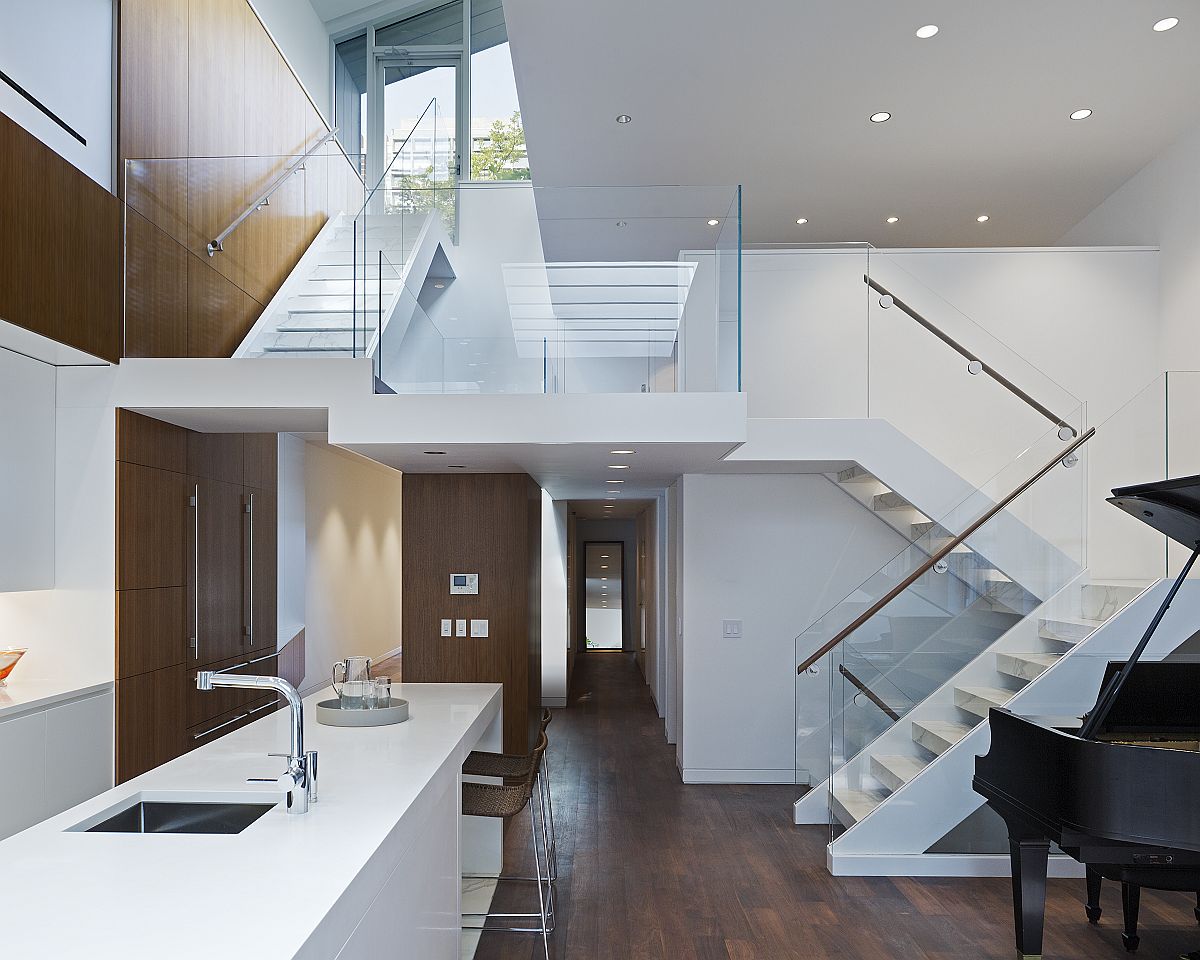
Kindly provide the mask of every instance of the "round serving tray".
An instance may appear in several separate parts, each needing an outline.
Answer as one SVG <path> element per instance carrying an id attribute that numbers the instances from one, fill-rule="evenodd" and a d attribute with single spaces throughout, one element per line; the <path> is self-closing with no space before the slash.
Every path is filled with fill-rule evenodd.
<path id="1" fill-rule="evenodd" d="M 378 726 L 399 723 L 409 719 L 409 709 L 408 702 L 402 699 L 392 698 L 389 702 L 389 706 L 369 709 L 342 710 L 338 698 L 318 702 L 316 706 L 316 722 L 326 725 L 349 727 Z"/>

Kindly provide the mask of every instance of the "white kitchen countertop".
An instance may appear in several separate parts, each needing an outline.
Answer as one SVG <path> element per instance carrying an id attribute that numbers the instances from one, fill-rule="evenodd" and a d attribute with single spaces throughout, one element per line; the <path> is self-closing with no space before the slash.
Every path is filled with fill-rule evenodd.
<path id="1" fill-rule="evenodd" d="M 20 663 L 0 691 L 0 720 L 69 700 L 77 699 L 113 688 L 113 681 L 108 681 L 80 686 L 78 681 L 54 679 L 27 679 L 19 677 Z"/>
<path id="2" fill-rule="evenodd" d="M 482 684 L 395 684 L 392 695 L 410 701 L 410 721 L 374 728 L 330 728 L 315 722 L 315 702 L 333 695 L 328 689 L 305 698 L 305 747 L 319 752 L 318 801 L 306 815 L 288 815 L 281 804 L 237 835 L 113 834 L 66 832 L 69 827 L 142 793 L 177 792 L 191 799 L 283 800 L 270 784 L 247 783 L 247 777 L 278 777 L 285 761 L 265 755 L 288 750 L 290 711 L 284 709 L 126 783 L 0 843 L 0 899 L 7 919 L 0 930 L 0 955 L 9 960 L 78 955 L 94 960 L 240 960 L 291 960 L 295 957 L 330 958 L 352 931 L 370 897 L 420 831 L 425 814 L 435 801 L 424 788 L 446 764 L 460 765 L 501 709 L 501 685 Z"/>

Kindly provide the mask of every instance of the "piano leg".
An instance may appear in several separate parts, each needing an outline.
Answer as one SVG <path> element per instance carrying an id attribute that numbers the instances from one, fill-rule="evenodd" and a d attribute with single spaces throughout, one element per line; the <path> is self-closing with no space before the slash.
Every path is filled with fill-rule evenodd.
<path id="1" fill-rule="evenodd" d="M 1126 950 L 1130 952 L 1136 951 L 1140 942 L 1140 938 L 1137 934 L 1137 927 L 1140 902 L 1140 886 L 1134 883 L 1122 882 L 1122 893 L 1124 924 L 1124 931 L 1122 935 L 1122 940 Z"/>
<path id="2" fill-rule="evenodd" d="M 1041 958 L 1042 950 L 1049 841 L 1045 838 L 1030 838 L 1022 839 L 1010 834 L 1010 852 L 1017 955 L 1022 958 Z"/>
<path id="3" fill-rule="evenodd" d="M 1197 892 L 1197 907 L 1193 909 L 1198 923 L 1200 923 L 1200 892 Z"/>
<path id="4" fill-rule="evenodd" d="M 1097 924 L 1102 914 L 1100 903 L 1102 880 L 1101 874 L 1089 866 L 1086 870 L 1086 886 L 1087 898 L 1085 911 L 1088 922 L 1093 925 Z"/>

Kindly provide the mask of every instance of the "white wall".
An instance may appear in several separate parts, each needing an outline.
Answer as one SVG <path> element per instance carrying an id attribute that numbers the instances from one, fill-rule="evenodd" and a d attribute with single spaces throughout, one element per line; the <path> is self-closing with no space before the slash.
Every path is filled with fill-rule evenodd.
<path id="1" fill-rule="evenodd" d="M 331 41 L 324 24 L 308 0 L 251 0 L 251 5 L 263 23 L 327 123 L 332 120 L 332 92 Z"/>
<path id="2" fill-rule="evenodd" d="M 621 649 L 622 641 L 622 610 L 618 608 L 608 608 L 586 607 L 585 612 L 585 636 L 595 648 L 610 649 Z"/>
<path id="3" fill-rule="evenodd" d="M 0 542 L 9 546 L 0 550 L 0 591 L 47 589 L 54 583 L 55 489 L 55 367 L 0 346 L 0 465 Z"/>
<path id="4" fill-rule="evenodd" d="M 565 706 L 567 697 L 567 651 L 569 644 L 567 613 L 567 501 L 554 501 L 548 492 L 542 490 L 541 546 L 541 577 L 542 703 L 546 706 Z"/>
<path id="5" fill-rule="evenodd" d="M 333 447 L 309 443 L 305 447 L 306 545 L 305 611 L 306 673 L 302 688 L 306 693 L 328 683 L 332 662 L 350 655 L 364 655 L 377 658 L 398 648 L 401 643 L 401 548 L 402 474 Z"/>
<path id="6" fill-rule="evenodd" d="M 52 3 L 32 3 L 7 0 L 0 7 L 0 63 L 4 73 L 81 135 L 87 144 L 79 142 L 6 84 L 0 81 L 0 111 L 107 189 L 112 189 L 114 162 L 113 131 L 113 0 L 56 0 Z"/>
<path id="7" fill-rule="evenodd" d="M 114 679 L 115 565 L 115 414 L 107 398 L 116 368 L 104 367 L 60 367 L 56 372 L 53 440 L 55 455 L 53 483 L 54 519 L 50 534 L 54 539 L 54 589 L 0 594 L 0 642 L 30 647 L 18 668 L 19 675 L 30 679 L 53 678 L 71 680 L 81 687 Z M 0 411 L 4 418 L 25 416 L 23 408 L 6 401 Z M 46 410 L 29 412 L 44 419 Z M 14 549 L 6 540 L 4 549 Z"/>
<path id="8" fill-rule="evenodd" d="M 277 619 L 278 644 L 282 647 L 304 627 L 306 612 L 306 517 L 307 509 L 305 483 L 306 444 L 301 438 L 291 434 L 279 434 L 277 440 L 277 560 L 278 564 Z"/>
<path id="9" fill-rule="evenodd" d="M 677 655 L 682 683 L 678 760 L 685 782 L 793 782 L 795 762 L 797 635 L 899 551 L 904 543 L 893 530 L 822 476 L 810 475 L 685 475 L 681 481 L 681 548 L 679 600 L 684 625 Z M 742 619 L 744 636 L 737 640 L 722 640 L 722 619 Z M 821 716 L 828 709 L 823 700 L 799 706 Z M 816 699 L 825 697 L 826 686 L 820 683 Z"/>
<path id="10" fill-rule="evenodd" d="M 1200 326 L 1196 322 L 1196 306 L 1200 301 L 1200 175 L 1200 125 L 1196 126 L 1131 178 L 1063 237 L 1064 245 L 1134 243 L 1160 247 L 1160 287 L 1163 355 L 1172 369 L 1200 369 Z"/>

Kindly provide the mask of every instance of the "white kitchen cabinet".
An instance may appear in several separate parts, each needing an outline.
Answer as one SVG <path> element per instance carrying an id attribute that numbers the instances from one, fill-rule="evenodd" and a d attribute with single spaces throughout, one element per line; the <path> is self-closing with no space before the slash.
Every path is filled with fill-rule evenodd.
<path id="1" fill-rule="evenodd" d="M 0 591 L 21 591 L 53 588 L 54 584 L 55 490 L 55 400 L 56 374 L 53 366 L 0 347 L 0 409 L 6 413 L 0 417 L 0 542 L 15 548 L 0 550 Z"/>
<path id="2" fill-rule="evenodd" d="M 3 713 L 4 700 L 0 697 L 0 840 L 113 787 L 113 722 L 114 696 L 110 686 L 75 697 L 55 695 L 48 703 L 12 704 Z M 33 686 L 37 681 L 23 683 L 23 687 Z M 20 692 L 16 682 L 10 690 Z"/>

